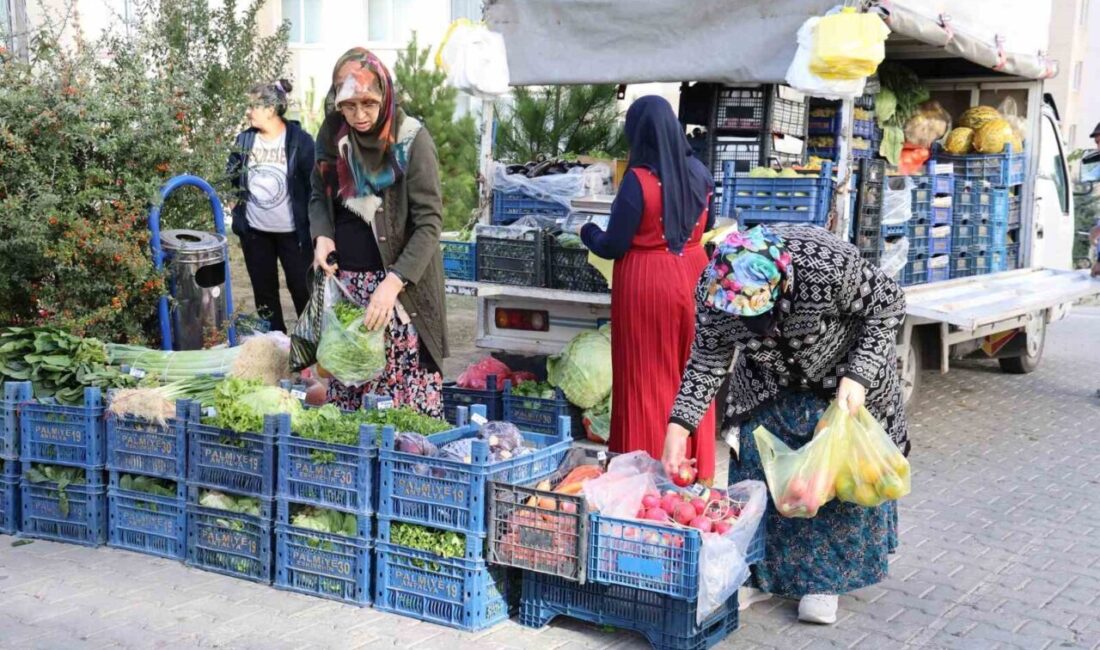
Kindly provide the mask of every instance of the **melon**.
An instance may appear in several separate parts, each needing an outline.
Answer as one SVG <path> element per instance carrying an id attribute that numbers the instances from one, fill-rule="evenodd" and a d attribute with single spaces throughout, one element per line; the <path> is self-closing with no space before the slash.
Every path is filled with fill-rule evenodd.
<path id="1" fill-rule="evenodd" d="M 1001 115 L 996 109 L 986 106 L 977 106 L 969 109 L 963 113 L 959 120 L 959 126 L 977 130 L 992 120 L 1001 119 Z"/>
<path id="2" fill-rule="evenodd" d="M 1019 152 L 1023 149 L 1021 140 L 1009 122 L 1001 117 L 990 121 L 975 131 L 973 138 L 973 147 L 976 152 L 984 154 L 995 154 L 1004 152 L 1006 144 L 1011 144 L 1014 152 Z"/>
<path id="3" fill-rule="evenodd" d="M 974 130 L 967 127 L 956 127 L 947 135 L 944 147 L 945 151 L 952 154 L 965 154 L 971 151 L 974 134 Z"/>

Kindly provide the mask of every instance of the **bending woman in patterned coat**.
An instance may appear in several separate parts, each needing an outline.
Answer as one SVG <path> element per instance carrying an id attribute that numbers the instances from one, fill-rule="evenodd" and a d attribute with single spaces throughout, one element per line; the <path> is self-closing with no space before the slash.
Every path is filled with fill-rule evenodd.
<path id="1" fill-rule="evenodd" d="M 685 439 L 703 418 L 727 374 L 732 373 L 725 411 L 726 440 L 732 450 L 728 482 L 765 479 L 752 431 L 762 425 L 794 449 L 810 441 L 816 424 L 833 397 L 853 411 L 865 405 L 907 455 L 909 451 L 907 424 L 897 375 L 895 337 L 905 315 L 905 297 L 898 284 L 861 258 L 857 249 L 825 230 L 814 226 L 776 225 L 732 233 L 720 247 L 697 287 L 697 324 L 695 341 L 670 418 L 663 459 L 666 468 L 676 467 L 684 456 Z M 755 589 L 743 595 L 741 608 L 773 595 L 800 599 L 799 617 L 801 621 L 824 624 L 836 622 L 838 596 L 883 581 L 888 573 L 888 556 L 897 546 L 897 514 L 894 502 L 873 509 L 832 500 L 811 519 L 791 519 L 780 516 L 772 503 L 768 505 L 766 559 L 752 571 Z"/>

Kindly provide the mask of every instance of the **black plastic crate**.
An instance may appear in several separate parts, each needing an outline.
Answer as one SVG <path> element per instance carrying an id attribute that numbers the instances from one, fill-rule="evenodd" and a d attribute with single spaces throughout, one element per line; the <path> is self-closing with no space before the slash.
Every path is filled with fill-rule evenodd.
<path id="1" fill-rule="evenodd" d="M 543 231 L 532 229 L 517 239 L 483 236 L 479 235 L 477 239 L 476 253 L 477 257 L 476 270 L 478 281 L 483 282 L 531 287 L 545 287 L 545 277 Z"/>
<path id="2" fill-rule="evenodd" d="M 498 382 L 497 375 L 489 375 L 486 379 L 486 390 L 459 387 L 453 382 L 446 383 L 443 387 L 442 396 L 444 411 L 444 419 L 451 424 L 457 424 L 458 407 L 471 407 L 475 405 L 484 405 L 487 412 L 487 418 L 491 421 L 501 420 L 503 412 L 503 382 Z"/>
<path id="3" fill-rule="evenodd" d="M 546 237 L 547 263 L 546 276 L 549 287 L 555 289 L 595 293 L 606 293 L 610 290 L 604 276 L 588 262 L 589 252 L 587 248 L 571 248 L 561 245 L 555 237 Z"/>

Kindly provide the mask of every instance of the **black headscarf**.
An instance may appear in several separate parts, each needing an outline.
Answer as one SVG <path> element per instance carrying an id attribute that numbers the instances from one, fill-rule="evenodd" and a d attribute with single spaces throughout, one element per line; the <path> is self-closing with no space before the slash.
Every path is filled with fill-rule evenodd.
<path id="1" fill-rule="evenodd" d="M 663 219 L 666 240 L 671 251 L 679 253 L 689 239 L 705 206 L 713 184 L 712 176 L 701 162 L 695 159 L 683 128 L 667 100 L 658 96 L 645 96 L 634 102 L 626 114 L 625 132 L 630 146 L 629 166 L 648 168 L 656 174 L 662 185 Z"/>

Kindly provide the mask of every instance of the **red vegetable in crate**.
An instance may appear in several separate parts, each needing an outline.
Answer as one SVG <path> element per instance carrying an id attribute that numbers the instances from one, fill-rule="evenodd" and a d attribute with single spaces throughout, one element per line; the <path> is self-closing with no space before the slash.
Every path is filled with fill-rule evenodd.
<path id="1" fill-rule="evenodd" d="M 515 387 L 524 382 L 531 381 L 537 382 L 538 380 L 537 376 L 533 373 L 528 371 L 517 371 L 512 373 L 510 377 L 513 387 Z"/>
<path id="2" fill-rule="evenodd" d="M 686 487 L 691 485 L 695 482 L 697 475 L 696 468 L 691 460 L 685 460 L 680 466 L 675 474 L 672 478 L 673 483 L 679 487 Z"/>
<path id="3" fill-rule="evenodd" d="M 515 425 L 507 422 L 494 421 L 486 423 L 479 431 L 478 436 L 489 444 L 491 451 L 502 450 L 512 452 L 523 445 L 523 436 Z"/>
<path id="4" fill-rule="evenodd" d="M 502 391 L 504 387 L 504 382 L 512 377 L 512 372 L 504 363 L 491 357 L 486 357 L 467 368 L 464 372 L 460 374 L 456 382 L 457 387 L 479 390 L 487 390 L 487 378 L 491 375 L 496 375 L 496 390 Z"/>
<path id="5" fill-rule="evenodd" d="M 436 457 L 439 453 L 438 448 L 424 436 L 416 433 L 408 432 L 402 432 L 395 435 L 395 446 L 396 450 L 403 453 L 407 453 L 429 457 Z"/>

